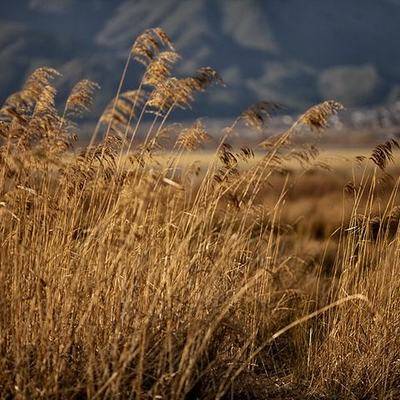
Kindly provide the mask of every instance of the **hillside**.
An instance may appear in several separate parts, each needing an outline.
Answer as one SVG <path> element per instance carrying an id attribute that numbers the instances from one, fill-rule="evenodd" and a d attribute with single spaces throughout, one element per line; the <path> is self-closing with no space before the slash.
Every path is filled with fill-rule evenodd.
<path id="1" fill-rule="evenodd" d="M 83 2 L 76 0 L 19 0 L 0 3 L 0 100 L 17 89 L 28 73 L 39 65 L 48 65 L 58 68 L 63 74 L 61 87 L 65 89 L 84 76 L 97 81 L 103 86 L 98 103 L 98 111 L 114 93 L 129 46 L 138 33 L 151 26 L 162 26 L 173 38 L 185 61 L 181 63 L 179 73 L 190 73 L 198 65 L 210 65 L 220 71 L 227 84 L 226 90 L 214 90 L 200 100 L 196 115 L 208 115 L 212 117 L 229 117 L 257 99 L 266 98 L 283 102 L 296 111 L 325 98 L 335 98 L 350 107 L 382 104 L 394 99 L 399 90 L 400 72 L 400 55 L 395 34 L 400 16 L 400 2 L 396 0 L 363 0 L 361 9 L 357 0 L 274 0 L 266 2 L 253 0 L 193 0 L 189 1 L 167 0 L 160 2 L 145 0 L 88 0 Z M 139 66 L 130 70 L 128 82 L 134 88 L 140 70 Z"/>

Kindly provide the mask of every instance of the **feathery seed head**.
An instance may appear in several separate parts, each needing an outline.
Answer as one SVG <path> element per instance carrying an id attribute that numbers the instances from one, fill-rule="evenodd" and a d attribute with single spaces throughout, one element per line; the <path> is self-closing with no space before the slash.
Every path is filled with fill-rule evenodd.
<path id="1" fill-rule="evenodd" d="M 101 88 L 98 84 L 87 79 L 83 79 L 76 84 L 73 88 L 67 100 L 66 105 L 66 112 L 71 115 L 80 115 L 89 110 L 89 109 L 93 102 L 94 91 Z"/>
<path id="2" fill-rule="evenodd" d="M 200 145 L 211 138 L 206 131 L 204 126 L 201 120 L 197 120 L 191 127 L 182 130 L 181 134 L 177 142 L 184 148 L 191 151 L 196 150 Z"/>

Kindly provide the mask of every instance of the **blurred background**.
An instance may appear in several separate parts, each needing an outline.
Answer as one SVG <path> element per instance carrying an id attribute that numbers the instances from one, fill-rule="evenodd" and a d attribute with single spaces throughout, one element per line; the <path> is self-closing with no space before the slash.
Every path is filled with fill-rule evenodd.
<path id="1" fill-rule="evenodd" d="M 128 51 L 137 35 L 146 28 L 160 26 L 170 35 L 182 57 L 176 74 L 190 74 L 199 66 L 211 66 L 220 72 L 227 86 L 214 88 L 200 97 L 191 111 L 176 114 L 175 118 L 192 120 L 203 115 L 215 120 L 232 119 L 251 103 L 262 99 L 283 103 L 289 115 L 302 111 L 309 106 L 325 99 L 336 99 L 348 108 L 347 122 L 357 129 L 397 127 L 400 123 L 400 37 L 398 33 L 400 17 L 400 0 L 216 0 L 0 0 L 0 102 L 19 88 L 29 73 L 38 66 L 52 66 L 63 74 L 58 83 L 61 98 L 67 94 L 74 83 L 83 78 L 94 80 L 101 85 L 92 118 L 97 118 L 106 104 L 115 93 Z M 136 88 L 143 67 L 136 64 L 129 68 L 127 88 Z"/>

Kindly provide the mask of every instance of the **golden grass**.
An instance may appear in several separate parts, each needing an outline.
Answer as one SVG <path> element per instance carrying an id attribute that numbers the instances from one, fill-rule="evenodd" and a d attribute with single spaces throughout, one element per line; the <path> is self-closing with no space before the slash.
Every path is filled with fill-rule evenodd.
<path id="1" fill-rule="evenodd" d="M 77 130 L 72 118 L 88 109 L 97 85 L 85 80 L 74 88 L 61 116 L 57 113 L 52 79 L 58 72 L 45 67 L 34 72 L 20 92 L 9 97 L 0 113 L 0 397 L 26 399 L 42 398 L 257 399 L 395 399 L 400 397 L 400 333 L 399 222 L 397 169 L 390 169 L 397 143 L 393 141 L 366 153 L 342 153 L 337 164 L 331 162 L 332 153 L 320 155 L 314 130 L 321 131 L 342 106 L 330 100 L 305 112 L 291 129 L 263 143 L 263 149 L 235 148 L 229 143 L 231 134 L 240 131 L 241 122 L 263 130 L 276 106 L 266 101 L 248 109 L 221 133 L 221 141 L 213 153 L 193 153 L 209 135 L 200 122 L 176 134 L 166 121 L 175 107 L 186 108 L 198 92 L 222 80 L 212 68 L 200 68 L 192 77 L 172 78 L 172 64 L 179 59 L 168 36 L 159 28 L 146 31 L 133 45 L 116 95 L 99 121 L 94 135 L 102 134 L 102 141 L 78 152 L 73 148 Z M 137 90 L 123 92 L 123 84 L 132 58 L 145 65 L 144 77 Z M 143 142 L 137 147 L 133 142 L 141 121 L 149 114 L 153 120 Z M 296 146 L 295 136 L 311 129 L 309 145 Z M 164 141 L 173 141 L 165 151 Z"/>

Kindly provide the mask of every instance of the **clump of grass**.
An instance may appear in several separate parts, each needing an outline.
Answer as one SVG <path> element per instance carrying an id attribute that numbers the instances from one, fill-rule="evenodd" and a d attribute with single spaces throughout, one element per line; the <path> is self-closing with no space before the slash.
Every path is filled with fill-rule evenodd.
<path id="1" fill-rule="evenodd" d="M 235 148 L 229 140 L 241 120 L 256 130 L 266 129 L 266 123 L 279 106 L 268 100 L 249 107 L 221 133 L 213 159 L 203 172 L 195 165 L 182 170 L 180 162 L 186 151 L 193 151 L 212 136 L 201 121 L 180 130 L 167 122 L 175 108 L 188 108 L 196 94 L 224 81 L 213 68 L 202 67 L 188 77 L 173 76 L 173 65 L 180 59 L 171 40 L 165 32 L 158 28 L 145 31 L 133 44 L 116 95 L 100 119 L 89 147 L 76 152 L 77 127 L 72 119 L 89 109 L 98 84 L 84 79 L 73 88 L 62 115 L 58 114 L 53 79 L 59 74 L 51 68 L 41 68 L 33 73 L 20 92 L 8 98 L 0 111 L 0 394 L 5 398 L 300 398 L 398 398 L 400 326 L 397 265 L 399 260 L 397 182 L 381 196 L 376 189 L 381 183 L 367 167 L 345 187 L 350 196 L 342 196 L 343 187 L 324 191 L 328 205 L 317 214 L 299 208 L 310 173 L 322 167 L 315 143 L 297 148 L 292 140 L 301 127 L 322 131 L 342 106 L 332 100 L 308 109 L 289 130 L 265 142 L 262 154 L 249 147 Z M 132 58 L 145 68 L 139 88 L 124 88 L 125 78 Z M 143 120 L 149 118 L 151 123 L 141 143 L 133 141 Z M 374 151 L 373 162 L 391 157 L 392 145 Z M 323 219 L 335 205 L 341 214 L 335 227 Z M 320 248 L 314 260 L 305 249 L 312 242 Z M 316 206 L 322 199 L 308 192 L 307 203 Z M 311 184 L 312 189 L 328 184 L 326 172 L 317 184 Z M 298 162 L 298 173 L 290 174 L 286 164 Z M 326 268 L 328 245 L 334 240 L 330 262 Z M 164 141 L 170 141 L 169 150 L 163 148 Z M 327 224 L 316 232 L 316 224 Z M 370 233 L 378 220 L 379 229 Z M 164 152 L 168 162 L 160 162 Z"/>

